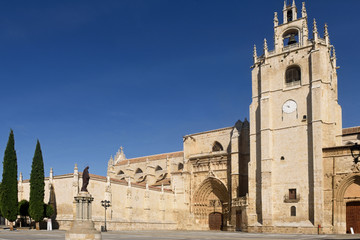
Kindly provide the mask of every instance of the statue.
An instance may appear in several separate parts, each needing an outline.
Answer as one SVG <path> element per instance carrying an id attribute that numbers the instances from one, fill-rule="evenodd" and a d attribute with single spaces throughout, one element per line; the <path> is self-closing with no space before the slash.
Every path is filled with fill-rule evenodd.
<path id="1" fill-rule="evenodd" d="M 82 176 L 83 181 L 81 191 L 88 192 L 87 188 L 89 181 L 90 178 L 88 170 L 89 168 L 89 166 L 87 166 L 84 170 Z"/>

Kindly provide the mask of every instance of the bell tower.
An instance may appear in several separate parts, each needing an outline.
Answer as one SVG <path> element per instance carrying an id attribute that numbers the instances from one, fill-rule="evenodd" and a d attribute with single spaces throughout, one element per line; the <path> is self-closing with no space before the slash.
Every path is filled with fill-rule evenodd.
<path id="1" fill-rule="evenodd" d="M 330 44 L 328 29 L 325 24 L 323 38 L 319 35 L 315 18 L 312 23 L 312 39 L 309 35 L 308 21 L 305 3 L 302 3 L 301 17 L 298 18 L 295 0 L 290 4 L 284 1 L 282 24 L 279 24 L 278 13 L 274 13 L 274 48 L 270 51 L 265 38 L 262 56 L 258 56 L 256 46 L 253 52 L 254 63 L 252 67 L 252 102 L 250 106 L 250 148 L 248 221 L 249 231 L 256 231 L 260 228 L 264 231 L 270 232 L 279 227 L 284 228 L 290 223 L 295 223 L 299 228 L 314 229 L 314 234 L 318 225 L 324 226 L 324 194 L 328 194 L 323 187 L 323 171 L 322 148 L 341 145 L 342 126 L 341 117 L 341 108 L 338 103 L 336 58 L 334 46 Z"/>

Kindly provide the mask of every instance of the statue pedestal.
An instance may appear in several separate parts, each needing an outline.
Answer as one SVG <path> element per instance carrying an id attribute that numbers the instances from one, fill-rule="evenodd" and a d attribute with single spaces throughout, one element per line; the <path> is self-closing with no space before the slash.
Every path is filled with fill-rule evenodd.
<path id="1" fill-rule="evenodd" d="M 76 217 L 72 224 L 72 226 L 70 230 L 66 232 L 65 240 L 101 240 L 101 233 L 94 228 L 94 224 L 92 220 L 92 208 L 91 203 L 93 200 L 92 196 L 87 192 L 81 192 L 73 199 L 76 204 Z"/>

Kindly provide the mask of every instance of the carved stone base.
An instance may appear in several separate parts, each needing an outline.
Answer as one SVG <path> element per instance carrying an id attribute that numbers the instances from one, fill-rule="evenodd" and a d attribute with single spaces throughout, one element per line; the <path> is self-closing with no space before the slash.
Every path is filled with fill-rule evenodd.
<path id="1" fill-rule="evenodd" d="M 72 224 L 72 226 L 70 230 L 66 232 L 65 236 L 65 240 L 102 240 L 101 233 L 94 228 L 94 224 L 91 218 L 91 203 L 93 199 L 89 193 L 85 192 L 81 192 L 74 198 L 76 205 L 76 217 Z"/>

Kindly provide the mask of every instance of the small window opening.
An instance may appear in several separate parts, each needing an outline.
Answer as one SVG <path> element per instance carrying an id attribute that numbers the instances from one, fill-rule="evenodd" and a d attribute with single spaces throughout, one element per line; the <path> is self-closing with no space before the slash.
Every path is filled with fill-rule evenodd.
<path id="1" fill-rule="evenodd" d="M 293 15 L 292 10 L 288 10 L 287 13 L 287 21 L 289 22 L 293 21 Z"/>
<path id="2" fill-rule="evenodd" d="M 184 167 L 183 163 L 179 163 L 178 166 L 178 170 L 182 170 Z"/>
<path id="3" fill-rule="evenodd" d="M 159 166 L 157 166 L 155 170 L 155 171 L 159 171 L 164 170 Z"/>
<path id="4" fill-rule="evenodd" d="M 296 200 L 296 189 L 289 189 L 289 200 Z"/>
<path id="5" fill-rule="evenodd" d="M 296 216 L 296 207 L 295 206 L 291 206 L 290 210 L 291 216 Z"/>
<path id="6" fill-rule="evenodd" d="M 281 156 L 280 160 L 285 160 L 284 156 Z"/>
<path id="7" fill-rule="evenodd" d="M 307 120 L 307 116 L 305 115 L 303 115 L 302 121 L 306 121 Z"/>
<path id="8" fill-rule="evenodd" d="M 138 168 L 135 173 L 137 174 L 142 173 L 144 172 L 139 168 Z"/>
<path id="9" fill-rule="evenodd" d="M 218 141 L 214 142 L 212 149 L 213 152 L 218 151 L 223 151 L 223 149 L 222 145 L 218 142 L 216 142 Z"/>

